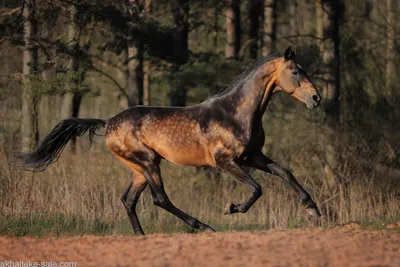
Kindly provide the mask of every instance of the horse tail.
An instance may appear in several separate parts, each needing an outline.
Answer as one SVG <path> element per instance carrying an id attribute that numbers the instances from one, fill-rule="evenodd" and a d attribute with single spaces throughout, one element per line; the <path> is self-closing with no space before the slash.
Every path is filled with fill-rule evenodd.
<path id="1" fill-rule="evenodd" d="M 57 161 L 69 140 L 75 137 L 84 135 L 85 133 L 89 131 L 89 135 L 90 143 L 92 143 L 94 135 L 97 135 L 96 131 L 101 128 L 105 127 L 106 121 L 99 119 L 90 119 L 70 118 L 61 121 L 46 137 L 37 150 L 31 153 L 20 154 L 16 157 L 23 165 L 25 169 L 37 172 L 43 171 L 45 169 L 51 164 Z"/>

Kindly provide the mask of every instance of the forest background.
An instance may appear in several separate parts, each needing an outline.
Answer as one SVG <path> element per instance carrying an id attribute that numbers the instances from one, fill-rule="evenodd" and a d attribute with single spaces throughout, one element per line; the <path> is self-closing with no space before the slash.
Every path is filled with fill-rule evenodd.
<path id="1" fill-rule="evenodd" d="M 317 223 L 308 219 L 294 192 L 278 178 L 256 172 L 252 173 L 263 187 L 263 196 L 247 214 L 222 216 L 224 206 L 232 199 L 241 200 L 250 192 L 231 178 L 210 169 L 198 169 L 163 163 L 166 191 L 177 206 L 220 230 L 288 228 L 320 224 L 327 226 L 354 221 L 379 226 L 399 219 L 400 213 L 400 85 L 400 68 L 396 67 L 400 60 L 400 0 L 362 0 L 346 1 L 324 0 L 208 0 L 204 1 L 182 0 L 0 0 L 0 233 L 16 235 L 54 233 L 131 233 L 130 226 L 120 199 L 121 194 L 130 181 L 130 173 L 106 150 L 100 136 L 90 150 L 88 140 L 80 138 L 71 143 L 59 161 L 44 172 L 35 174 L 18 169 L 12 159 L 13 153 L 31 151 L 60 120 L 69 117 L 86 117 L 107 119 L 130 106 L 139 105 L 184 106 L 198 103 L 221 90 L 249 64 L 276 51 L 282 53 L 290 45 L 298 48 L 296 62 L 302 65 L 323 95 L 322 107 L 311 111 L 284 93 L 275 94 L 263 119 L 266 132 L 265 154 L 289 169 L 311 193 L 326 218 Z M 190 231 L 179 220 L 153 206 L 150 194 L 146 189 L 139 202 L 138 213 L 146 232 Z"/>

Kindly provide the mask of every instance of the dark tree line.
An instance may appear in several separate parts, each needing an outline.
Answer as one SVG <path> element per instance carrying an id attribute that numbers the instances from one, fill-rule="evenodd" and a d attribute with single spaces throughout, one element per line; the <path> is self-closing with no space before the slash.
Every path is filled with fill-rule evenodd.
<path id="1" fill-rule="evenodd" d="M 353 2 L 326 0 L 228 0 L 224 1 L 156 0 L 107 0 L 52 0 L 48 1 L 24 0 L 19 2 L 2 0 L 0 31 L 3 49 L 8 46 L 23 46 L 21 77 L 21 148 L 32 149 L 38 141 L 38 108 L 42 94 L 53 94 L 62 96 L 61 117 L 79 117 L 83 96 L 94 91 L 84 82 L 90 73 L 96 73 L 116 86 L 121 108 L 141 104 L 152 104 L 151 99 L 162 93 L 159 84 L 168 89 L 166 105 L 183 106 L 197 101 L 219 90 L 236 74 L 251 61 L 276 51 L 281 51 L 289 44 L 299 47 L 299 55 L 322 88 L 324 99 L 324 123 L 333 129 L 352 120 L 343 121 L 344 112 L 363 99 L 360 95 L 375 95 L 378 101 L 389 101 L 388 106 L 393 105 L 398 97 L 395 89 L 398 73 L 394 65 L 399 56 L 399 23 L 395 19 L 399 12 L 399 4 L 395 1 L 358 0 Z M 377 92 L 377 86 L 386 86 L 381 92 Z"/>

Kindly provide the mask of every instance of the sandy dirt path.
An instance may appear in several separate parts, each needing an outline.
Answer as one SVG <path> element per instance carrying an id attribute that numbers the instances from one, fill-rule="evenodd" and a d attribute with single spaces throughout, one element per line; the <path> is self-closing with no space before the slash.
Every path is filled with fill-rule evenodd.
<path id="1" fill-rule="evenodd" d="M 314 229 L 298 229 L 291 230 L 256 232 L 236 232 L 205 234 L 156 234 L 140 237 L 118 236 L 86 236 L 57 238 L 53 237 L 40 238 L 24 237 L 0 237 L 0 261 L 34 261 L 38 262 L 51 261 L 76 262 L 78 266 L 225 266 L 355 266 L 400 266 L 400 233 L 396 231 L 371 231 L 334 229 L 330 230 Z"/>

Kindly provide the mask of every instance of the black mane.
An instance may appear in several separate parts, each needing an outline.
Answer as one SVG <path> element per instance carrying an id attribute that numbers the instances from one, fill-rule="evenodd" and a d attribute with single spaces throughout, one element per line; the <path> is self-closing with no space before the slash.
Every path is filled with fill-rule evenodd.
<path id="1" fill-rule="evenodd" d="M 215 96 L 220 96 L 225 94 L 236 88 L 250 73 L 257 69 L 261 66 L 268 62 L 276 59 L 280 57 L 279 53 L 275 51 L 275 53 L 269 55 L 255 62 L 254 63 L 247 67 L 230 83 L 219 92 Z"/>

